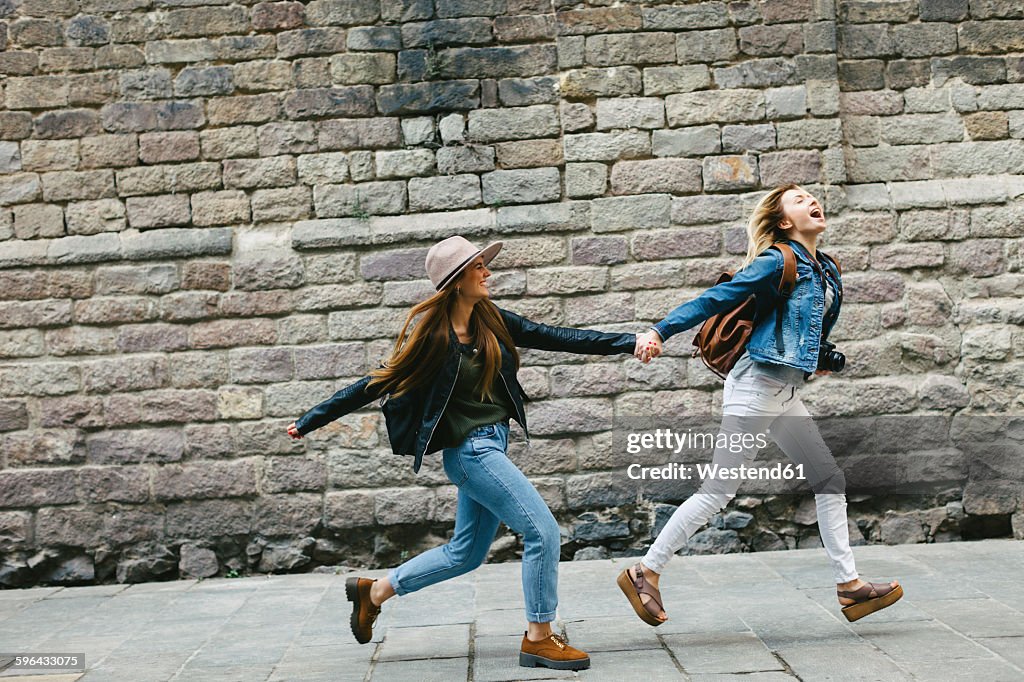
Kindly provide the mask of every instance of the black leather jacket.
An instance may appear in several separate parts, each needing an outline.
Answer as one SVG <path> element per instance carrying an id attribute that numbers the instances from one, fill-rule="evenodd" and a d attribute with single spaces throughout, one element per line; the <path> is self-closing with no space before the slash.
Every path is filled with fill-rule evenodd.
<path id="1" fill-rule="evenodd" d="M 295 422 L 299 433 L 304 435 L 379 398 L 386 422 L 393 453 L 414 456 L 414 471 L 418 472 L 424 455 L 428 453 L 431 437 L 452 393 L 462 356 L 455 345 L 456 335 L 451 331 L 447 357 L 437 378 L 428 385 L 395 398 L 380 395 L 377 385 L 367 388 L 371 377 L 367 376 L 339 391 L 304 414 Z M 635 334 L 611 333 L 552 326 L 536 323 L 516 314 L 499 308 L 508 329 L 516 346 L 544 350 L 606 355 L 634 352 Z M 517 379 L 512 357 L 503 346 L 500 377 L 514 405 L 516 418 L 529 439 L 523 402 L 525 395 Z M 435 446 L 430 453 L 440 449 Z"/>

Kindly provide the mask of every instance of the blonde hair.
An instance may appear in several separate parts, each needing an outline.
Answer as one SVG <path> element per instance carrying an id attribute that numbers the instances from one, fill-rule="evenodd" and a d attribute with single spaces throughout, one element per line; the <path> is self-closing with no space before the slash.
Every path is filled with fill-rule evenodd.
<path id="1" fill-rule="evenodd" d="M 395 343 L 390 359 L 385 362 L 383 367 L 371 371 L 369 386 L 380 385 L 380 393 L 388 393 L 396 397 L 434 381 L 442 369 L 449 346 L 449 333 L 452 313 L 456 305 L 460 278 L 426 300 L 414 306 L 409 313 Z M 500 372 L 501 360 L 499 341 L 513 358 L 515 369 L 519 369 L 519 356 L 510 333 L 498 308 L 488 299 L 481 299 L 474 307 L 468 325 L 483 362 L 481 378 L 476 388 L 482 398 L 492 399 L 492 390 Z"/>
<path id="2" fill-rule="evenodd" d="M 785 192 L 794 189 L 799 189 L 798 185 L 790 183 L 776 187 L 768 192 L 756 205 L 748 222 L 747 228 L 748 242 L 747 253 L 740 267 L 742 269 L 751 263 L 775 242 L 788 237 L 779 226 L 785 217 L 782 205 L 782 198 Z"/>

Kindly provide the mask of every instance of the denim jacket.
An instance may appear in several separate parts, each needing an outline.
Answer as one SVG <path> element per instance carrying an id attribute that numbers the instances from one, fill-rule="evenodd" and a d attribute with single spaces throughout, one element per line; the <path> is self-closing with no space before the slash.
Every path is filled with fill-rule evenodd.
<path id="1" fill-rule="evenodd" d="M 711 287 L 695 299 L 678 306 L 653 327 L 665 341 L 674 334 L 694 327 L 713 315 L 732 309 L 754 294 L 756 307 L 753 331 L 746 347 L 752 360 L 761 362 L 788 365 L 812 374 L 816 368 L 821 341 L 826 340 L 838 317 L 842 302 L 842 281 L 838 267 L 832 258 L 818 248 L 817 261 L 796 241 L 786 241 L 792 247 L 797 260 L 797 278 L 791 294 L 787 298 L 778 292 L 783 270 L 783 255 L 776 249 L 770 247 L 746 267 L 737 272 L 731 280 Z M 824 288 L 822 276 L 828 277 L 835 293 L 830 310 L 824 312 Z"/>

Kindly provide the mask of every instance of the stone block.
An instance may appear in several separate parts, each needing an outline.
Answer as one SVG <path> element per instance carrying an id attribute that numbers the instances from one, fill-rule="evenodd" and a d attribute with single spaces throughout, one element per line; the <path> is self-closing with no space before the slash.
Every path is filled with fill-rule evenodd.
<path id="1" fill-rule="evenodd" d="M 804 48 L 804 31 L 802 26 L 796 25 L 755 25 L 742 27 L 738 31 L 740 51 L 745 54 L 755 56 L 793 55 L 802 52 Z"/>
<path id="2" fill-rule="evenodd" d="M 607 130 L 615 128 L 663 128 L 665 124 L 664 104 L 662 99 L 654 97 L 644 98 L 625 98 L 599 99 L 597 103 L 596 116 L 598 130 Z"/>
<path id="3" fill-rule="evenodd" d="M 162 166 L 143 166 L 135 168 L 125 168 L 117 171 L 118 193 L 123 197 L 133 197 L 141 195 L 156 195 L 165 194 L 169 189 L 173 193 L 180 191 L 200 191 L 204 189 L 219 189 L 221 185 L 220 164 L 208 162 L 188 164 L 170 164 Z"/>
<path id="4" fill-rule="evenodd" d="M 399 51 L 402 46 L 401 28 L 394 26 L 363 26 L 350 29 L 347 35 L 347 46 L 350 51 Z M 294 3 L 299 5 L 300 11 L 300 25 L 301 23 L 301 3 Z"/>
<path id="5" fill-rule="evenodd" d="M 613 166 L 611 174 L 611 187 L 614 194 L 670 193 L 679 194 L 697 193 L 701 191 L 701 164 L 695 160 L 667 158 L 662 159 L 635 161 L 620 161 Z"/>
<path id="6" fill-rule="evenodd" d="M 1024 50 L 1024 21 L 1016 20 L 1004 21 L 970 21 L 960 24 L 958 28 L 958 49 L 964 52 L 983 54 L 1005 54 L 1011 52 L 1019 52 Z"/>
<path id="7" fill-rule="evenodd" d="M 195 193 L 191 198 L 192 220 L 196 226 L 225 225 L 249 222 L 250 216 L 250 210 L 249 199 L 242 190 L 226 190 Z"/>
<path id="8" fill-rule="evenodd" d="M 438 48 L 456 45 L 480 45 L 492 42 L 492 21 L 482 17 L 475 18 L 443 19 L 433 21 L 404 23 L 401 27 L 401 42 L 403 48 Z"/>
<path id="9" fill-rule="evenodd" d="M 568 99 L 588 99 L 594 97 L 613 97 L 639 94 L 642 90 L 643 77 L 639 68 L 628 65 L 605 68 L 584 68 L 567 71 L 562 78 L 561 87 L 561 96 Z"/>
<path id="10" fill-rule="evenodd" d="M 126 228 L 125 206 L 119 199 L 100 199 L 95 201 L 73 202 L 68 204 L 65 210 L 66 229 L 69 234 L 90 235 L 106 232 L 118 232 Z"/>
<path id="11" fill-rule="evenodd" d="M 592 35 L 586 38 L 585 52 L 587 63 L 596 66 L 610 66 L 641 63 L 651 64 L 664 63 L 672 63 L 676 61 L 676 35 L 668 32 L 656 32 L 642 33 Z"/>
<path id="12" fill-rule="evenodd" d="M 765 115 L 764 93 L 756 90 L 741 90 L 695 92 L 670 95 L 665 98 L 666 111 L 669 125 L 673 127 L 690 125 L 763 120 Z"/>
<path id="13" fill-rule="evenodd" d="M 403 142 L 408 146 L 425 145 L 433 143 L 435 139 L 435 127 L 433 118 L 428 116 L 423 117 L 406 118 L 401 121 L 402 133 Z"/>
<path id="14" fill-rule="evenodd" d="M 393 178 L 402 178 L 432 174 L 435 169 L 435 160 L 434 153 L 428 149 L 413 149 L 411 150 L 381 151 L 376 152 L 375 164 L 377 177 L 382 179 Z"/>
<path id="15" fill-rule="evenodd" d="M 565 187 L 567 196 L 571 198 L 586 198 L 602 196 L 606 192 L 608 171 L 607 166 L 601 163 L 570 163 L 565 166 Z"/>
<path id="16" fill-rule="evenodd" d="M 229 462 L 205 462 L 201 465 L 188 465 L 168 464 L 155 470 L 153 478 L 153 492 L 156 500 L 165 501 L 192 499 L 205 499 L 251 495 L 256 494 L 255 460 L 243 459 Z"/>
<path id="17" fill-rule="evenodd" d="M 723 62 L 733 59 L 738 53 L 738 49 L 735 28 L 721 28 L 711 30 L 687 31 L 676 34 L 676 56 L 679 63 L 712 63 Z"/>
<path id="18" fill-rule="evenodd" d="M 214 348 L 223 348 L 247 345 L 266 345 L 275 343 L 276 331 L 272 320 L 262 319 L 244 319 L 242 320 L 218 320 L 196 323 L 190 329 L 189 341 L 192 347 L 197 349 Z"/>
<path id="19" fill-rule="evenodd" d="M 281 105 L 280 97 L 276 94 L 240 95 L 229 97 L 213 97 L 208 102 L 207 109 L 211 124 L 220 125 L 236 125 L 246 123 L 261 123 L 280 117 Z M 203 135 L 215 133 L 217 131 L 203 131 Z"/>
<path id="20" fill-rule="evenodd" d="M 345 87 L 319 88 L 311 88 L 292 91 L 283 98 L 283 111 L 290 119 L 360 116 L 372 116 L 377 112 L 374 100 L 374 88 L 369 85 L 354 85 Z"/>
<path id="21" fill-rule="evenodd" d="M 64 218 L 63 211 L 59 205 L 51 204 L 23 204 L 14 206 L 13 212 L 14 220 L 13 224 L 14 236 L 18 239 L 28 239 L 64 236 Z"/>
<path id="22" fill-rule="evenodd" d="M 706 65 L 695 64 L 693 65 L 669 66 L 648 67 L 643 70 L 643 94 L 650 96 L 657 96 L 669 94 L 688 92 L 708 88 L 711 83 L 710 71 Z"/>
<path id="23" fill-rule="evenodd" d="M 497 170 L 481 176 L 482 197 L 484 204 L 531 203 L 550 201 L 557 201 L 561 196 L 561 177 L 557 168 L 540 168 L 536 169 L 508 170 Z"/>
<path id="24" fill-rule="evenodd" d="M 828 147 L 840 144 L 843 136 L 842 123 L 837 119 L 808 119 L 797 121 L 779 122 L 776 126 L 777 145 L 779 149 Z"/>
<path id="25" fill-rule="evenodd" d="M 772 124 L 759 124 L 757 125 L 727 125 L 722 127 L 721 134 L 721 147 L 720 151 L 729 152 L 766 151 L 776 146 L 776 130 Z M 713 153 L 720 150 L 716 149 L 710 152 Z"/>
<path id="26" fill-rule="evenodd" d="M 367 83 L 372 84 L 384 84 L 394 82 L 396 71 L 396 60 L 394 55 L 387 53 L 353 53 L 331 56 L 331 74 L 335 83 L 354 85 Z"/>
<path id="27" fill-rule="evenodd" d="M 299 181 L 307 185 L 317 185 L 337 183 L 342 183 L 348 179 L 348 158 L 343 152 L 302 155 L 297 158 L 297 169 Z"/>
<path id="28" fill-rule="evenodd" d="M 721 151 L 721 141 L 718 126 L 709 125 L 671 130 L 657 130 L 652 133 L 651 141 L 653 154 L 660 157 L 671 156 L 703 156 Z"/>
<path id="29" fill-rule="evenodd" d="M 578 161 L 613 161 L 648 156 L 651 152 L 651 142 L 650 133 L 643 131 L 623 131 L 610 133 L 588 133 L 564 136 L 565 161 L 569 162 Z"/>
<path id="30" fill-rule="evenodd" d="M 0 507 L 38 507 L 46 505 L 74 503 L 78 501 L 75 489 L 75 469 L 40 469 L 39 470 L 7 471 L 0 473 Z M 47 515 L 43 513 L 43 529 L 47 528 Z"/>
<path id="31" fill-rule="evenodd" d="M 126 266 L 102 267 L 97 269 L 95 292 L 99 294 L 163 294 L 177 289 L 179 281 L 176 267 L 172 265 L 144 265 L 142 266 Z"/>
<path id="32" fill-rule="evenodd" d="M 107 169 L 83 171 L 60 171 L 41 174 L 43 198 L 47 202 L 54 201 L 98 199 L 116 196 L 113 171 Z"/>
<path id="33" fill-rule="evenodd" d="M 1009 118 L 1005 112 L 997 111 L 995 112 L 980 112 L 964 116 L 964 124 L 971 140 L 991 140 L 1004 139 L 1008 136 L 1009 128 Z"/>
<path id="34" fill-rule="evenodd" d="M 388 215 L 401 213 L 406 207 L 406 184 L 401 181 L 383 181 L 344 185 L 324 185 L 314 187 L 314 203 L 317 215 L 321 217 L 337 217 L 371 215 Z"/>
<path id="35" fill-rule="evenodd" d="M 496 156 L 494 147 L 479 145 L 459 146 L 443 147 L 437 150 L 436 155 L 437 168 L 439 173 L 450 175 L 462 173 L 474 173 L 494 170 Z"/>
<path id="36" fill-rule="evenodd" d="M 667 193 L 658 195 L 613 197 L 592 200 L 591 219 L 591 228 L 595 233 L 640 229 L 669 227 L 673 199 Z"/>
<path id="37" fill-rule="evenodd" d="M 126 200 L 126 214 L 131 227 L 139 229 L 171 226 L 188 224 L 191 220 L 189 195 L 183 194 L 173 194 L 147 197 L 131 197 Z"/>
<path id="38" fill-rule="evenodd" d="M 145 462 L 160 463 L 181 461 L 184 451 L 184 438 L 180 429 L 172 427 L 160 427 L 141 430 L 118 431 L 114 430 L 101 432 L 88 436 L 86 440 L 88 463 L 93 464 L 116 464 L 121 465 Z"/>
<path id="39" fill-rule="evenodd" d="M 559 82 L 557 78 L 546 76 L 545 77 L 523 78 L 509 78 L 498 81 L 498 94 L 500 102 L 505 106 L 518 107 L 545 104 L 557 104 L 559 100 Z"/>
<path id="40" fill-rule="evenodd" d="M 278 57 L 286 59 L 303 56 L 318 55 L 322 54 L 329 55 L 345 51 L 346 33 L 342 28 L 301 28 L 277 33 L 277 43 Z"/>
<path id="41" fill-rule="evenodd" d="M 133 260 L 157 258 L 182 258 L 231 253 L 232 246 L 232 231 L 228 228 L 206 228 L 196 229 L 174 228 L 168 229 L 149 230 L 143 233 L 133 234 L 126 233 L 121 236 L 121 245 L 124 257 Z"/>
<path id="42" fill-rule="evenodd" d="M 470 111 L 468 133 L 471 139 L 476 142 L 489 142 L 501 140 L 524 139 L 559 135 L 560 126 L 556 109 L 551 105 L 536 105 L 528 107 Z"/>
<path id="43" fill-rule="evenodd" d="M 756 188 L 758 183 L 757 158 L 752 156 L 708 156 L 703 159 L 702 169 L 703 185 L 705 191 L 717 191 L 751 189 Z"/>
<path id="44" fill-rule="evenodd" d="M 746 61 L 733 66 L 720 67 L 713 70 L 715 82 L 722 88 L 755 88 L 794 85 L 803 80 L 797 64 L 787 59 L 774 57 Z"/>
<path id="45" fill-rule="evenodd" d="M 478 80 L 453 80 L 444 82 L 384 85 L 379 89 L 377 104 L 379 111 L 386 115 L 409 115 L 426 114 L 449 110 L 474 110 L 480 105 L 480 86 Z"/>
<path id="46" fill-rule="evenodd" d="M 3 314 L 0 318 L 0 329 L 10 329 L 20 327 L 60 327 L 64 325 L 70 325 L 72 321 L 72 302 L 67 300 L 49 300 L 37 303 L 25 301 L 0 302 L 0 310 Z"/>
<path id="47" fill-rule="evenodd" d="M 200 143 L 202 155 L 205 159 L 222 159 L 236 157 L 254 156 L 258 155 L 258 145 L 255 128 L 250 126 L 231 127 L 200 131 Z"/>
<path id="48" fill-rule="evenodd" d="M 251 17 L 252 26 L 256 30 L 283 30 L 299 28 L 304 22 L 303 14 L 304 6 L 301 2 L 260 2 L 252 6 Z"/>
<path id="49" fill-rule="evenodd" d="M 518 168 L 530 168 L 546 166 L 561 166 L 564 161 L 561 141 L 554 139 L 544 139 L 540 140 L 526 140 L 507 142 L 499 142 L 494 145 L 498 166 L 503 169 Z"/>

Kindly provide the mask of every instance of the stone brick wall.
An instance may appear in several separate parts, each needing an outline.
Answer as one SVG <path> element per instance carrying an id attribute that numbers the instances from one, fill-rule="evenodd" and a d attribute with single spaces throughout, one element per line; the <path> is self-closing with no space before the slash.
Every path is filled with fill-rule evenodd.
<path id="1" fill-rule="evenodd" d="M 451 234 L 507 241 L 492 282 L 502 305 L 547 323 L 636 331 L 710 284 L 745 251 L 743 223 L 759 190 L 788 180 L 806 184 L 826 202 L 830 219 L 826 245 L 843 263 L 847 296 L 835 338 L 851 360 L 845 373 L 807 386 L 806 401 L 814 414 L 887 416 L 1017 413 L 1023 408 L 1024 10 L 1019 0 L 781 0 L 589 3 L 542 0 L 321 0 L 199 5 L 188 0 L 0 0 L 0 584 L 134 580 L 257 570 L 303 570 L 340 563 L 385 565 L 441 541 L 453 522 L 454 493 L 434 457 L 415 478 L 408 459 L 390 456 L 380 412 L 363 410 L 293 443 L 284 425 L 385 357 L 407 308 L 427 294 L 422 258 L 431 242 Z M 680 485 L 639 488 L 624 477 L 629 456 L 610 445 L 613 417 L 714 413 L 721 383 L 688 356 L 689 334 L 681 334 L 657 363 L 523 352 L 533 442 L 528 450 L 517 433 L 511 456 L 532 477 L 566 529 L 565 558 L 641 548 L 688 489 Z M 953 453 L 901 470 L 909 482 L 952 482 L 938 495 L 850 498 L 858 542 L 929 541 L 1024 531 L 1020 484 L 972 484 L 967 475 L 980 464 L 1017 471 L 1002 452 Z M 818 542 L 806 499 L 761 495 L 742 498 L 694 543 L 698 552 L 803 546 Z M 519 541 L 509 534 L 497 540 L 494 557 L 515 557 Z"/>

